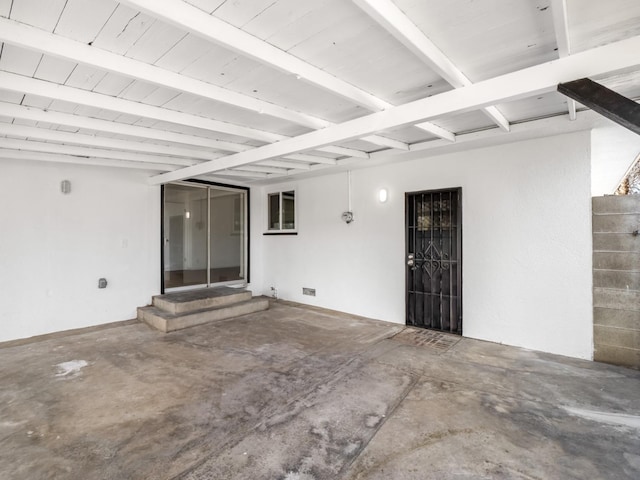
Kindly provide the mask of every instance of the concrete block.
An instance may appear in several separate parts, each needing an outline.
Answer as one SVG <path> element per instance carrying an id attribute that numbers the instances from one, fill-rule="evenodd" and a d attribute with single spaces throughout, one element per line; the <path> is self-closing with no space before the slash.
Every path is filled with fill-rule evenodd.
<path id="1" fill-rule="evenodd" d="M 153 297 L 153 305 L 172 314 L 177 314 L 210 308 L 218 307 L 246 301 L 252 299 L 252 293 L 248 290 L 226 287 L 218 287 L 170 293 Z"/>
<path id="2" fill-rule="evenodd" d="M 593 247 L 594 251 L 623 252 L 632 252 L 636 253 L 640 252 L 640 236 L 634 236 L 628 233 L 596 233 L 593 234 Z"/>
<path id="3" fill-rule="evenodd" d="M 614 196 L 594 197 L 592 200 L 592 208 L 594 214 L 613 213 L 640 213 L 640 196 L 628 195 L 616 195 Z"/>
<path id="4" fill-rule="evenodd" d="M 594 252 L 593 257 L 593 268 L 596 269 L 615 270 L 640 272 L 640 253 L 618 252 Z"/>
<path id="5" fill-rule="evenodd" d="M 153 327 L 165 333 L 207 323 L 219 321 L 269 309 L 269 301 L 267 298 L 259 297 L 251 300 L 230 305 L 187 312 L 179 314 L 173 314 L 154 306 L 142 307 L 138 309 L 138 318 Z"/>
<path id="6" fill-rule="evenodd" d="M 594 293 L 593 297 L 594 301 L 594 307 L 600 307 L 618 309 L 623 310 L 640 311 L 640 292 L 629 291 L 598 288 L 594 288 Z"/>
<path id="7" fill-rule="evenodd" d="M 640 228 L 640 214 L 609 214 L 605 215 L 593 215 L 593 232 L 605 232 L 626 233 L 630 233 Z"/>
<path id="8" fill-rule="evenodd" d="M 627 329 L 615 327 L 603 326 L 594 326 L 594 342 L 596 346 L 602 345 L 615 346 L 640 350 L 640 330 L 634 329 Z"/>
<path id="9" fill-rule="evenodd" d="M 623 328 L 634 329 L 640 330 L 640 311 L 625 310 L 597 307 L 594 310 L 594 325 L 611 326 Z"/>
<path id="10" fill-rule="evenodd" d="M 614 346 L 602 345 L 598 345 L 594 350 L 594 360 L 600 362 L 640 369 L 640 350 L 626 348 Z"/>
<path id="11" fill-rule="evenodd" d="M 625 290 L 632 291 L 640 291 L 640 272 L 617 271 L 611 270 L 594 270 L 593 277 L 594 287 Z"/>

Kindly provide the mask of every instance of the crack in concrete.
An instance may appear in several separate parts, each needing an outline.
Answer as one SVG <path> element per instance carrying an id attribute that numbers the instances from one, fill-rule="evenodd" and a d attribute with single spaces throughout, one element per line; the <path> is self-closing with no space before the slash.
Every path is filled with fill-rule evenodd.
<path id="1" fill-rule="evenodd" d="M 361 455 L 369 444 L 376 436 L 377 434 L 384 425 L 388 419 L 392 417 L 398 407 L 402 404 L 405 399 L 411 392 L 420 380 L 420 376 L 415 376 L 403 394 L 399 397 L 397 401 L 387 412 L 387 413 L 376 426 L 373 433 L 360 447 L 355 455 L 350 460 L 343 465 L 339 472 L 340 476 L 346 473 L 353 464 Z"/>

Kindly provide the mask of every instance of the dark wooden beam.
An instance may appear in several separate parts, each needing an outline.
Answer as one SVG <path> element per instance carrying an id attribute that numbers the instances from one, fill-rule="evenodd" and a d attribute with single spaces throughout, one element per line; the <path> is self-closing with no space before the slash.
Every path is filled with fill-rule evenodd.
<path id="1" fill-rule="evenodd" d="M 559 84 L 557 88 L 559 92 L 572 99 L 588 107 L 609 119 L 634 132 L 640 136 L 640 105 L 633 101 L 587 78 Z"/>

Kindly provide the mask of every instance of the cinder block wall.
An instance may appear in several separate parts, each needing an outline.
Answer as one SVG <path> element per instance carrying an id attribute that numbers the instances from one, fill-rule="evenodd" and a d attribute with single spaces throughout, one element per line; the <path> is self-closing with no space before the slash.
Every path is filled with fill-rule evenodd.
<path id="1" fill-rule="evenodd" d="M 640 229 L 640 196 L 639 195 L 593 197 L 593 238 L 594 254 L 593 258 L 594 302 L 594 360 L 614 364 L 627 366 L 640 369 L 640 236 L 632 233 Z"/>

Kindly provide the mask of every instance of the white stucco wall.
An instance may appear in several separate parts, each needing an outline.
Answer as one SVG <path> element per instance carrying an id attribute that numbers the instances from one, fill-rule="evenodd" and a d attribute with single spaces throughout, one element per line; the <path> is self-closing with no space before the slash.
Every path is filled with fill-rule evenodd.
<path id="1" fill-rule="evenodd" d="M 463 187 L 463 332 L 465 336 L 582 358 L 592 358 L 591 228 L 590 197 L 590 132 L 581 132 L 459 153 L 396 163 L 352 172 L 352 193 L 355 221 L 347 226 L 339 217 L 347 208 L 347 173 L 294 181 L 259 189 L 262 209 L 254 208 L 254 244 L 261 245 L 260 281 L 265 294 L 275 285 L 281 298 L 398 323 L 405 323 L 404 192 L 455 187 Z M 298 236 L 261 236 L 266 224 L 264 202 L 268 190 L 297 188 Z M 389 189 L 389 201 L 383 205 L 375 197 L 380 187 Z M 317 297 L 302 296 L 302 287 L 316 288 Z"/>
<path id="2" fill-rule="evenodd" d="M 600 196 L 613 194 L 630 166 L 640 153 L 640 136 L 627 129 L 607 120 L 605 124 L 592 130 L 592 196 Z"/>
<path id="3" fill-rule="evenodd" d="M 263 237 L 262 235 L 263 229 L 262 224 L 263 220 L 262 211 L 263 206 L 262 201 L 262 189 L 259 187 L 251 187 L 249 194 L 249 224 L 250 228 L 249 245 L 249 254 L 250 258 L 249 273 L 249 282 L 248 287 L 256 295 L 262 295 L 265 288 L 264 277 Z"/>
<path id="4" fill-rule="evenodd" d="M 136 307 L 147 304 L 153 294 L 160 293 L 160 188 L 148 186 L 145 181 L 148 174 L 130 170 L 95 167 L 2 160 L 0 164 L 0 178 L 4 179 L 0 194 L 0 295 L 2 306 L 0 310 L 0 342 L 47 333 L 134 318 Z M 72 181 L 71 194 L 63 195 L 60 191 L 60 182 L 65 179 Z M 107 289 L 97 289 L 98 281 L 103 276 L 109 281 Z"/>

